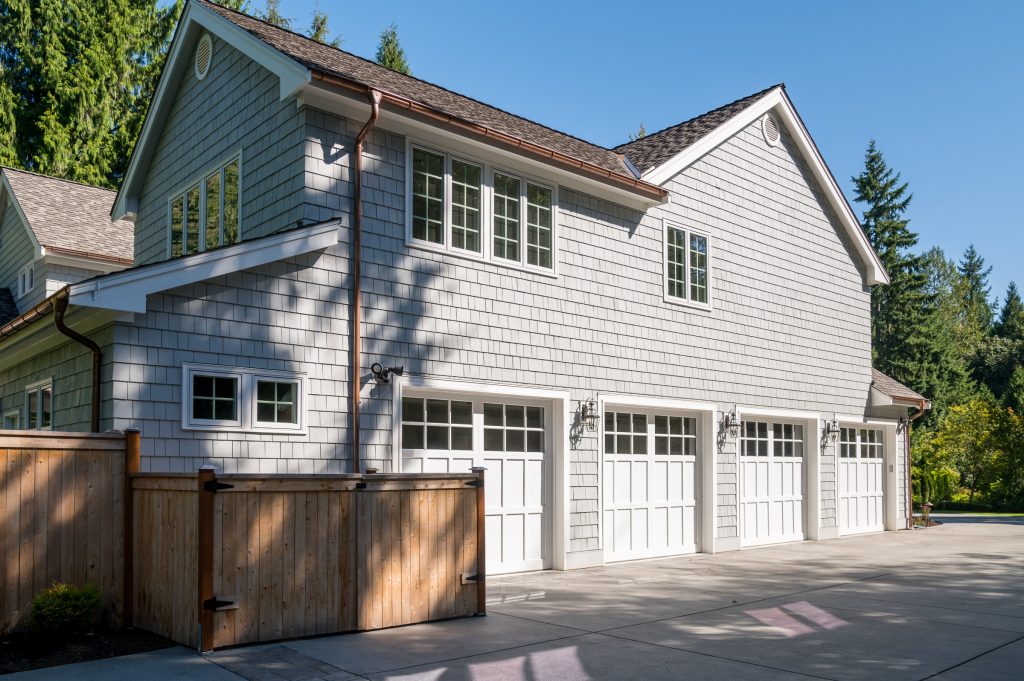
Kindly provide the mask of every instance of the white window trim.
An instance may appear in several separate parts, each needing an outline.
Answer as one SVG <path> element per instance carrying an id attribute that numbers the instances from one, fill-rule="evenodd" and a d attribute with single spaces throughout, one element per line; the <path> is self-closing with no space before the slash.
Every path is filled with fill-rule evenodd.
<path id="1" fill-rule="evenodd" d="M 166 204 L 166 237 L 165 241 L 166 255 L 168 259 L 187 256 L 185 252 L 187 218 L 183 217 L 182 256 L 172 256 L 172 206 L 175 199 L 182 198 L 187 209 L 187 191 L 198 186 L 200 191 L 199 210 L 199 254 L 206 251 L 205 233 L 206 215 L 206 180 L 214 174 L 222 172 L 223 168 L 234 160 L 238 160 L 238 195 L 239 199 L 237 244 L 242 241 L 242 223 L 243 163 L 242 150 L 238 149 L 224 157 L 219 163 L 208 167 L 202 172 L 191 177 L 190 181 L 179 184 L 169 195 Z M 224 247 L 224 200 L 225 194 L 222 179 L 220 193 L 220 204 L 219 247 Z"/>
<path id="2" fill-rule="evenodd" d="M 30 294 L 35 289 L 36 285 L 34 273 L 35 261 L 31 261 L 22 267 L 18 272 L 18 300 Z"/>
<path id="3" fill-rule="evenodd" d="M 3 420 L 5 427 L 8 420 L 12 417 L 15 419 L 16 425 L 12 430 L 19 430 L 23 427 L 21 421 L 22 411 L 19 407 L 15 409 L 9 409 L 3 413 Z"/>
<path id="4" fill-rule="evenodd" d="M 55 411 L 54 407 L 55 403 L 55 395 L 53 389 L 53 379 L 50 377 L 26 385 L 24 391 L 26 404 L 25 406 L 26 410 L 36 410 L 37 424 L 41 421 L 41 389 L 45 388 L 49 388 L 51 397 L 50 410 L 50 425 L 46 427 L 37 427 L 33 430 L 49 431 L 53 430 Z M 26 428 L 31 420 L 31 414 L 27 411 L 24 415 L 24 423 L 20 425 Z M 30 406 L 27 404 L 30 393 L 34 396 L 34 405 Z"/>
<path id="5" fill-rule="evenodd" d="M 181 428 L 187 431 L 233 432 L 249 432 L 266 434 L 305 435 L 307 431 L 307 374 L 303 372 L 294 372 L 186 363 L 182 363 L 182 383 Z M 193 397 L 192 392 L 192 377 L 197 375 L 233 378 L 237 379 L 236 406 L 237 420 L 205 420 L 192 418 Z M 256 417 L 257 404 L 256 384 L 259 379 L 280 382 L 293 382 L 298 384 L 297 407 L 297 424 L 260 423 Z"/>
<path id="6" fill-rule="evenodd" d="M 686 226 L 680 223 L 669 220 L 662 220 L 662 263 L 663 301 L 669 304 L 710 312 L 713 308 L 713 295 L 714 289 L 712 285 L 713 262 L 714 244 L 711 236 L 707 229 Z M 690 275 L 691 267 L 690 263 L 689 238 L 691 233 L 704 237 L 707 241 L 707 303 L 701 303 L 690 299 Z M 686 298 L 680 298 L 669 295 L 669 273 L 668 264 L 669 232 L 670 228 L 684 232 L 686 247 L 685 270 L 685 282 Z"/>
<path id="7" fill-rule="evenodd" d="M 425 250 L 491 264 L 556 279 L 559 275 L 560 238 L 559 233 L 559 185 L 466 155 L 407 138 L 406 146 L 405 239 L 407 247 Z M 412 203 L 413 165 L 412 158 L 414 148 L 444 157 L 445 189 L 443 217 L 445 244 L 440 244 L 413 238 Z M 482 168 L 480 253 L 452 247 L 451 160 L 468 163 Z M 495 172 L 519 179 L 522 183 L 520 198 L 520 256 L 518 262 L 493 256 L 493 198 L 494 176 Z M 546 268 L 527 264 L 527 230 L 526 226 L 527 208 L 527 183 L 551 190 L 552 236 L 552 268 Z"/>

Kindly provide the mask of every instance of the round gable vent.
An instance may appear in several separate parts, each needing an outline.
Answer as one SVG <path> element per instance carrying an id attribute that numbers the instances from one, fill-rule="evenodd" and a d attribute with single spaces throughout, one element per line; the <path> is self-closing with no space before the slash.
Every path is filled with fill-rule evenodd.
<path id="1" fill-rule="evenodd" d="M 781 132 L 777 121 L 773 115 L 769 113 L 764 115 L 762 119 L 762 130 L 765 141 L 771 146 L 777 146 L 781 140 Z"/>
<path id="2" fill-rule="evenodd" d="M 195 72 L 197 79 L 201 81 L 205 78 L 209 71 L 212 59 L 212 40 L 209 34 L 204 34 L 200 39 L 196 48 L 195 61 Z"/>

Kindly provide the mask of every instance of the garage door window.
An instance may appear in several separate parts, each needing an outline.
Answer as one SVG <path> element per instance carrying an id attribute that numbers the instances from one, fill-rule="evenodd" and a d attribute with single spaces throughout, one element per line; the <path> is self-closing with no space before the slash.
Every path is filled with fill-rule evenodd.
<path id="1" fill-rule="evenodd" d="M 768 456 L 769 447 L 768 432 L 768 424 L 764 422 L 751 422 L 747 421 L 743 423 L 744 438 L 742 451 L 745 456 Z"/>
<path id="2" fill-rule="evenodd" d="M 543 408 L 523 405 L 485 403 L 483 407 L 484 415 L 484 451 L 524 452 L 542 452 L 544 445 L 544 421 Z"/>
<path id="3" fill-rule="evenodd" d="M 696 419 L 691 417 L 655 415 L 655 454 L 682 455 L 695 456 L 697 443 L 696 426 Z"/>
<path id="4" fill-rule="evenodd" d="M 878 430 L 866 429 L 842 428 L 840 435 L 840 458 L 848 458 L 879 459 L 883 458 L 883 444 L 882 431 Z"/>
<path id="5" fill-rule="evenodd" d="M 455 450 L 472 450 L 472 403 L 467 401 L 415 398 L 402 398 L 402 428 L 403 448 L 410 449 Z"/>
<path id="6" fill-rule="evenodd" d="M 613 454 L 647 454 L 647 415 L 624 412 L 606 412 L 605 419 L 605 452 Z"/>
<path id="7" fill-rule="evenodd" d="M 773 424 L 773 451 L 775 456 L 790 457 L 803 457 L 803 426 L 790 424 Z"/>

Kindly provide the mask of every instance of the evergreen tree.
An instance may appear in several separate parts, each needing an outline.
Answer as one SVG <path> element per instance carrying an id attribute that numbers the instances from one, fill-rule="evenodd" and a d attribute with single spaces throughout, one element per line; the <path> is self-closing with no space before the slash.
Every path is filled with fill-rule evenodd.
<path id="1" fill-rule="evenodd" d="M 1024 415 L 1024 365 L 1017 365 L 1012 374 L 1004 397 L 1003 402 L 1006 406 L 1014 410 L 1017 414 Z M 1024 451 L 1020 453 L 1024 456 Z"/>
<path id="2" fill-rule="evenodd" d="M 294 19 L 283 16 L 280 11 L 280 0 L 266 0 L 266 5 L 265 9 L 262 13 L 258 13 L 257 17 L 262 20 L 277 27 L 290 30 Z"/>
<path id="3" fill-rule="evenodd" d="M 377 63 L 390 69 L 406 75 L 411 75 L 411 71 L 407 62 L 405 52 L 399 42 L 396 23 L 386 27 L 381 34 L 375 58 Z"/>
<path id="4" fill-rule="evenodd" d="M 1015 283 L 1011 281 L 1008 286 L 1005 298 L 995 332 L 1000 336 L 1018 340 L 1024 340 L 1024 306 Z"/>
<path id="5" fill-rule="evenodd" d="M 24 0 L 0 2 L 0 160 L 18 167 L 97 185 L 116 186 L 124 173 L 164 59 L 164 53 L 181 6 L 175 4 L 161 8 L 156 0 Z"/>
<path id="6" fill-rule="evenodd" d="M 642 121 L 638 129 L 635 133 L 630 133 L 630 141 L 634 141 L 638 140 L 647 136 L 647 132 L 645 126 Z"/>
<path id="7" fill-rule="evenodd" d="M 923 266 L 923 257 L 910 251 L 918 243 L 918 235 L 910 230 L 905 214 L 912 197 L 905 182 L 901 182 L 900 175 L 888 167 L 875 142 L 871 140 L 865 155 L 865 169 L 859 176 L 853 178 L 856 201 L 865 204 L 862 220 L 863 229 L 890 276 L 891 283 L 887 286 L 874 286 L 871 294 L 872 342 L 874 364 L 878 369 L 919 390 L 924 388 L 929 370 L 927 365 L 929 318 L 933 305 L 926 290 L 927 279 Z"/>
<path id="8" fill-rule="evenodd" d="M 987 282 L 992 270 L 991 266 L 986 269 L 984 258 L 979 255 L 972 243 L 965 252 L 963 257 L 958 265 L 958 270 L 962 279 L 963 288 L 962 293 L 964 310 L 967 323 L 972 324 L 983 336 L 991 330 L 993 314 L 990 298 L 991 288 Z"/>
<path id="9" fill-rule="evenodd" d="M 317 7 L 314 12 L 310 27 L 308 33 L 309 37 L 317 41 L 337 48 L 341 46 L 341 37 L 330 39 L 330 31 L 328 25 L 328 16 Z"/>

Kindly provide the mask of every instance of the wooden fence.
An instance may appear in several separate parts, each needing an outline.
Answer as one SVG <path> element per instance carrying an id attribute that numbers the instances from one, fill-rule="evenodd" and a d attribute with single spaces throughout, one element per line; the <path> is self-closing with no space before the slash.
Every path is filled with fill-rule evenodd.
<path id="1" fill-rule="evenodd" d="M 90 434 L 28 431 L 0 431 L 0 548 L 3 552 L 3 580 L 0 584 L 0 634 L 26 624 L 33 596 L 56 581 L 96 585 L 104 595 L 105 611 L 115 626 L 124 621 L 125 558 L 124 525 L 126 473 L 138 456 L 138 433 Z"/>
<path id="2" fill-rule="evenodd" d="M 194 475 L 132 475 L 135 552 L 134 600 L 135 624 L 201 650 L 320 634 L 374 629 L 480 613 L 485 611 L 483 515 L 483 474 L 434 474 L 297 476 L 215 475 L 211 468 Z"/>

